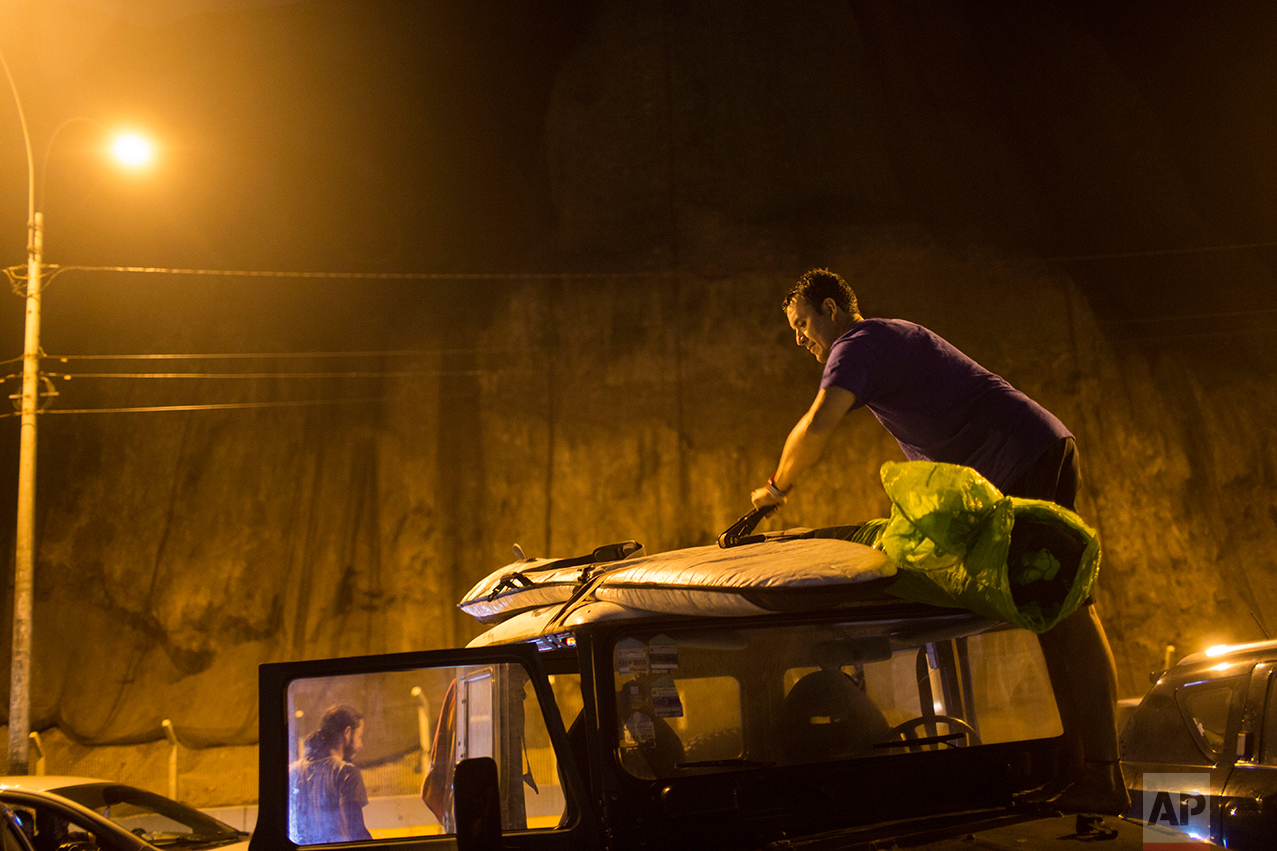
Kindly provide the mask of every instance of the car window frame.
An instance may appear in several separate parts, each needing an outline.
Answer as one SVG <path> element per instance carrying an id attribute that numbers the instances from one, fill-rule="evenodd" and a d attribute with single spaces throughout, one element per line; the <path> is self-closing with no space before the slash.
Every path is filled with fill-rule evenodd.
<path id="1" fill-rule="evenodd" d="M 1257 675 L 1262 675 L 1263 683 L 1256 700 L 1258 717 L 1258 722 L 1252 727 L 1258 731 L 1258 740 L 1255 746 L 1253 761 L 1253 765 L 1277 769 L 1277 674 L 1274 670 L 1277 666 L 1277 662 L 1269 662 L 1258 666 Z"/>

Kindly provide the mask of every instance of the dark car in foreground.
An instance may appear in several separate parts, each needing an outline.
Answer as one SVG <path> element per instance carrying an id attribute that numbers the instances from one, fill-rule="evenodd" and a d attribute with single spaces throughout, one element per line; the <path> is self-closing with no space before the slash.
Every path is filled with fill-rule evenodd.
<path id="1" fill-rule="evenodd" d="M 1272 675 L 1277 662 L 1277 640 L 1218 647 L 1189 656 L 1157 676 L 1156 682 L 1123 726 L 1121 741 L 1124 772 L 1132 797 L 1132 814 L 1196 837 L 1209 837 L 1231 849 L 1269 849 L 1277 846 L 1277 678 Z"/>
<path id="2" fill-rule="evenodd" d="M 6 813 L 2 848 L 11 851 L 73 851 L 100 849 L 111 851 L 151 851 L 165 849 L 241 851 L 247 847 L 247 834 L 182 803 L 132 786 L 93 778 L 54 776 L 0 777 L 0 804 Z"/>

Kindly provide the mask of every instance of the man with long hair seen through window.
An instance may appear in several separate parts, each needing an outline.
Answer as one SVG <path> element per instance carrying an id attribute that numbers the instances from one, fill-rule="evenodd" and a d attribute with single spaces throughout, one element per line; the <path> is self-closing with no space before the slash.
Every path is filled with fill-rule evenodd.
<path id="1" fill-rule="evenodd" d="M 352 707 L 336 704 L 325 711 L 319 729 L 306 738 L 304 745 L 305 753 L 290 769 L 290 836 L 297 844 L 313 844 L 359 840 L 372 838 L 364 823 L 363 811 L 368 799 L 361 771 L 352 761 L 362 746 L 364 717 Z"/>

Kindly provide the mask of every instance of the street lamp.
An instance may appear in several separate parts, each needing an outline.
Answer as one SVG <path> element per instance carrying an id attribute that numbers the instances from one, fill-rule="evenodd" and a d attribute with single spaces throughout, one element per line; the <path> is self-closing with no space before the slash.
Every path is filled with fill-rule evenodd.
<path id="1" fill-rule="evenodd" d="M 152 150 L 151 143 L 145 138 L 135 133 L 128 132 L 117 135 L 110 149 L 118 160 L 127 166 L 138 167 L 146 164 L 151 160 Z"/>
<path id="2" fill-rule="evenodd" d="M 30 685 L 35 523 L 36 441 L 39 388 L 41 299 L 43 259 L 43 216 L 36 208 L 36 176 L 29 131 L 19 94 L 6 60 L 0 51 L 0 57 L 13 94 L 23 133 L 28 169 L 28 253 L 21 414 L 14 586 L 13 640 L 12 645 L 9 726 L 9 775 L 24 775 L 28 773 L 30 721 Z M 113 150 L 117 158 L 127 165 L 141 165 L 150 159 L 150 144 L 135 133 L 117 137 Z M 74 118 L 63 123 L 50 135 L 41 169 L 42 178 L 52 144 L 63 128 L 77 121 L 96 122 L 86 118 Z"/>

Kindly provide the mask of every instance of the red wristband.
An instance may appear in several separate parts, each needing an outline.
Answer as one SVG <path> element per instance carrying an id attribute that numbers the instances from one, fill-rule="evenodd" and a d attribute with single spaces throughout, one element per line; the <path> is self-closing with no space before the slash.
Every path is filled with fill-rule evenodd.
<path id="1" fill-rule="evenodd" d="M 793 490 L 792 486 L 787 489 L 781 489 L 775 482 L 774 475 L 768 478 L 766 487 L 772 495 L 779 499 L 784 499 Z"/>

